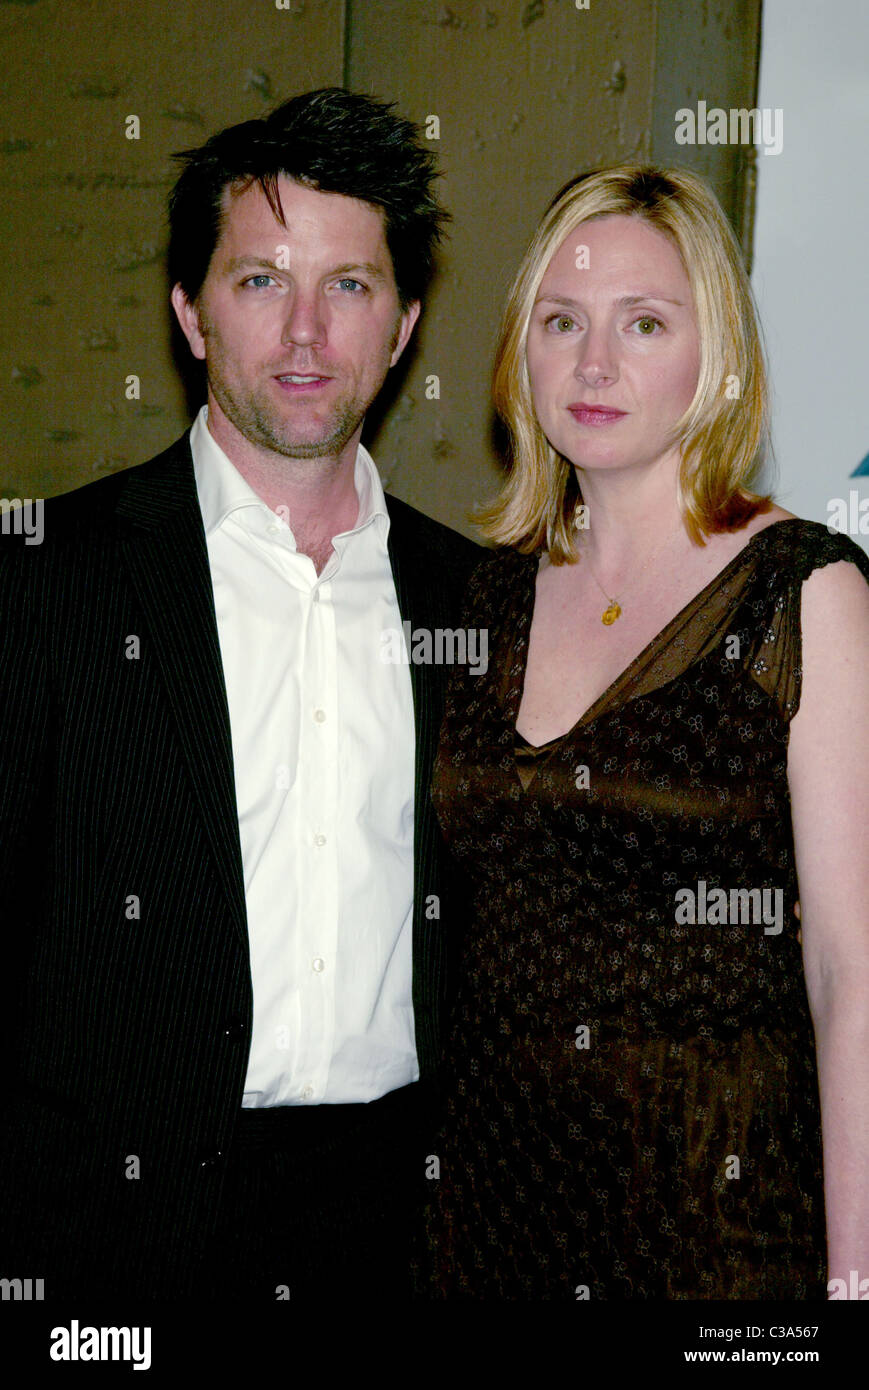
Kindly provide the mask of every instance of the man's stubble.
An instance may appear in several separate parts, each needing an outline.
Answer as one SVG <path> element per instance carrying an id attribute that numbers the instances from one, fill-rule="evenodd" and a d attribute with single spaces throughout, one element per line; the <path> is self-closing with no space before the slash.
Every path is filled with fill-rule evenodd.
<path id="1" fill-rule="evenodd" d="M 251 444 L 287 458 L 306 459 L 337 458 L 361 424 L 370 406 L 382 387 L 399 336 L 401 319 L 397 318 L 389 343 L 384 345 L 381 367 L 376 379 L 376 388 L 367 400 L 350 395 L 339 398 L 332 410 L 332 417 L 324 434 L 316 440 L 299 439 L 292 432 L 292 423 L 281 415 L 278 405 L 267 399 L 265 391 L 247 390 L 243 394 L 233 387 L 224 368 L 226 356 L 200 307 L 200 330 L 206 345 L 206 368 L 211 392 L 227 419 Z"/>

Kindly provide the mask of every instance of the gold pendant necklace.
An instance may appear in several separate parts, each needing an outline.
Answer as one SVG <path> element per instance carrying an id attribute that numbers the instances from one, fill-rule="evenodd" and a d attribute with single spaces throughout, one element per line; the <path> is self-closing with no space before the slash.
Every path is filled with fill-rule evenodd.
<path id="1" fill-rule="evenodd" d="M 586 554 L 585 560 L 591 575 L 601 592 L 607 600 L 608 605 L 601 616 L 602 624 L 609 627 L 613 625 L 622 614 L 622 609 L 615 596 L 610 596 L 599 582 L 590 564 Z"/>
<path id="2" fill-rule="evenodd" d="M 608 594 L 599 581 L 586 555 L 583 558 L 595 583 L 607 601 L 607 606 L 601 616 L 601 623 L 608 627 L 613 625 L 622 615 L 623 610 L 617 598 Z M 643 574 L 652 561 L 660 554 L 664 547 L 662 544 L 652 554 L 640 569 L 639 574 Z M 575 519 L 574 524 L 577 530 L 587 529 L 586 525 Z M 577 504 L 576 518 L 579 514 L 579 507 L 583 504 Z M 585 518 L 586 513 L 582 513 Z"/>

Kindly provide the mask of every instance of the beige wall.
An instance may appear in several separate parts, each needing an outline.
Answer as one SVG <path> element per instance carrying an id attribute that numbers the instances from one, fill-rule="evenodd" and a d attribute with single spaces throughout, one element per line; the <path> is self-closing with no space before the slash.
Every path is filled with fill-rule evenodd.
<path id="1" fill-rule="evenodd" d="M 165 199 L 173 174 L 170 153 L 201 141 L 219 126 L 256 116 L 284 97 L 315 86 L 341 84 L 397 101 L 402 112 L 419 121 L 438 116 L 444 197 L 455 218 L 452 236 L 413 351 L 386 395 L 391 405 L 370 439 L 385 480 L 398 495 L 468 532 L 467 508 L 494 489 L 497 477 L 488 394 L 492 343 L 506 286 L 545 203 L 560 184 L 589 164 L 639 157 L 696 162 L 713 180 L 739 225 L 742 217 L 743 168 L 738 150 L 677 148 L 672 141 L 675 109 L 705 96 L 712 105 L 752 105 L 760 0 L 590 0 L 589 10 L 578 10 L 573 0 L 451 0 L 289 0 L 290 10 L 277 10 L 273 0 L 125 0 L 34 0 L 0 6 L 0 52 L 10 92 L 0 150 L 4 268 L 0 281 L 0 406 L 3 432 L 0 496 L 51 496 L 147 458 L 173 440 L 189 422 L 184 393 L 171 359 L 164 273 Z M 125 138 L 125 118 L 134 113 L 142 122 L 139 141 Z M 125 399 L 125 378 L 141 377 L 141 400 Z M 426 399 L 426 377 L 438 376 L 440 399 Z"/>
<path id="2" fill-rule="evenodd" d="M 302 13 L 278 11 L 263 0 L 37 0 L 32 5 L 0 5 L 0 51 L 10 93 L 0 152 L 5 257 L 0 282 L 0 404 L 3 438 L 0 496 L 45 496 L 71 489 L 108 472 L 142 461 L 170 443 L 188 423 L 183 392 L 171 360 L 163 255 L 166 243 L 165 202 L 173 176 L 170 153 L 200 143 L 222 125 L 255 117 L 291 91 L 342 81 L 342 0 L 307 0 Z M 131 373 L 141 376 L 141 400 L 125 400 L 125 378 Z M 125 138 L 125 116 L 140 116 L 141 139 Z"/>

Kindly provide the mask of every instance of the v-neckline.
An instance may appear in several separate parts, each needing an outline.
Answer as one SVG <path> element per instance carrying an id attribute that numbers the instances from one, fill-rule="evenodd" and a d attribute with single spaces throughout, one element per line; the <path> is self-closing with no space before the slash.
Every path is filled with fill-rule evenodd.
<path id="1" fill-rule="evenodd" d="M 643 648 L 591 703 L 568 729 L 539 745 L 532 744 L 519 733 L 516 722 L 524 688 L 530 644 L 530 633 L 536 601 L 536 582 L 540 563 L 531 571 L 530 610 L 528 614 L 528 636 L 522 656 L 515 689 L 511 691 L 510 721 L 514 745 L 517 737 L 522 739 L 530 749 L 537 751 L 564 742 L 582 726 L 593 723 L 597 716 L 598 707 L 618 688 L 626 682 L 636 667 L 685 615 L 691 607 L 701 600 L 735 568 L 757 541 L 777 527 L 802 523 L 802 519 L 794 517 L 773 522 L 757 531 L 737 553 L 692 597 L 664 625 Z"/>

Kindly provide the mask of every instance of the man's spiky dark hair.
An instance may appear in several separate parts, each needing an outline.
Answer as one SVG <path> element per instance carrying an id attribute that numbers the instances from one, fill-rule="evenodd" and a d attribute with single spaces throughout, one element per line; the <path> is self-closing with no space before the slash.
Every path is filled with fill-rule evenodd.
<path id="1" fill-rule="evenodd" d="M 169 198 L 169 271 L 172 284 L 179 283 L 192 303 L 198 297 L 223 225 L 225 188 L 241 190 L 258 181 L 280 223 L 284 222 L 277 191 L 280 174 L 318 190 L 356 198 L 383 210 L 385 231 L 402 308 L 422 297 L 432 273 L 435 249 L 448 217 L 434 196 L 432 182 L 439 176 L 434 155 L 421 143 L 417 126 L 393 113 L 393 104 L 338 88 L 324 88 L 289 99 L 263 119 L 252 120 L 221 130 L 200 147 L 176 154 L 184 166 Z"/>

